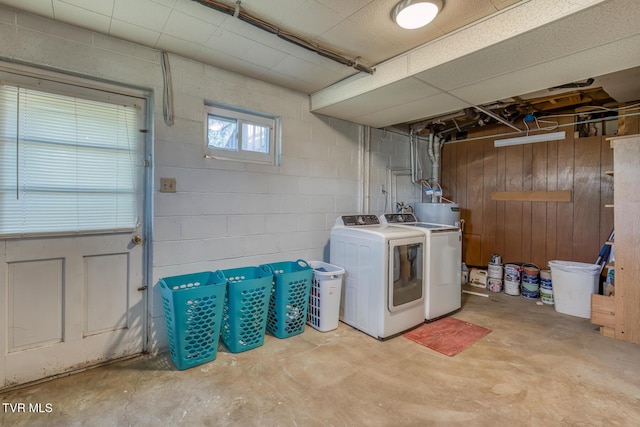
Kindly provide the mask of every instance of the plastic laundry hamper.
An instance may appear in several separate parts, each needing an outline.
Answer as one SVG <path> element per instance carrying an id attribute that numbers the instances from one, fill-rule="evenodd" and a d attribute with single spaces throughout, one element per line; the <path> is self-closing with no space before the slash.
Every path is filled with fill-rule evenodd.
<path id="1" fill-rule="evenodd" d="M 273 275 L 269 268 L 261 267 L 244 267 L 235 269 L 221 270 L 228 283 L 228 287 L 223 310 L 223 322 L 221 330 L 221 338 L 226 347 L 233 353 L 243 352 L 263 345 L 266 327 L 266 321 L 272 287 Z"/>
<path id="2" fill-rule="evenodd" d="M 287 338 L 304 332 L 306 320 L 313 270 L 305 260 L 299 260 L 294 262 L 288 261 L 265 265 L 273 271 L 273 287 L 270 299 L 266 330 L 277 338 Z"/>
<path id="3" fill-rule="evenodd" d="M 173 363 L 180 371 L 209 362 L 216 359 L 222 319 L 222 312 L 227 286 L 227 280 L 219 270 L 215 272 L 203 272 L 163 278 L 159 280 L 160 284 L 170 352 Z"/>
<path id="4" fill-rule="evenodd" d="M 551 272 L 553 287 L 553 294 L 556 311 L 562 313 L 584 318 L 591 318 L 591 294 L 598 292 L 599 276 L 601 269 L 601 265 L 567 261 L 555 261 L 549 261 Z"/>
<path id="5" fill-rule="evenodd" d="M 309 265 L 314 269 L 307 317 L 307 323 L 318 331 L 325 332 L 333 330 L 338 327 L 339 319 L 339 312 L 343 278 L 345 271 L 343 268 L 330 264 L 319 261 L 309 261 Z"/>

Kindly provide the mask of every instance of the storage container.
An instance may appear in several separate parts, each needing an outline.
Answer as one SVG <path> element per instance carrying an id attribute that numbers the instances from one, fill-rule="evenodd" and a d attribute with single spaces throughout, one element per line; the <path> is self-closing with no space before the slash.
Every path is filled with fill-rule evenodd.
<path id="1" fill-rule="evenodd" d="M 313 268 L 313 275 L 308 310 L 307 323 L 314 328 L 322 332 L 332 331 L 338 327 L 339 319 L 339 312 L 342 288 L 343 277 L 345 272 L 343 268 L 330 264 L 319 261 L 309 261 L 309 265 Z"/>
<path id="2" fill-rule="evenodd" d="M 222 270 L 224 276 L 228 282 L 227 295 L 225 299 L 223 313 L 223 321 L 221 331 L 221 338 L 226 347 L 233 353 L 243 352 L 263 345 L 270 297 L 273 284 L 273 276 L 271 270 L 265 267 L 243 267 L 241 268 Z"/>
<path id="3" fill-rule="evenodd" d="M 568 261 L 561 261 L 555 260 L 548 263 L 551 268 L 551 274 L 553 285 L 553 295 L 556 311 L 562 313 L 584 318 L 591 318 L 591 294 L 597 293 L 601 266 L 597 264 L 592 264 Z"/>
<path id="4" fill-rule="evenodd" d="M 182 370 L 209 362 L 216 359 L 222 319 L 222 313 L 227 285 L 226 277 L 219 271 L 214 272 L 202 272 L 184 275 L 167 277 L 159 280 L 171 358 L 177 369 Z"/>
<path id="5" fill-rule="evenodd" d="M 302 333 L 306 323 L 307 313 L 313 270 L 305 260 L 274 263 L 265 265 L 273 272 L 273 286 L 270 299 L 266 330 L 278 338 L 287 338 Z"/>

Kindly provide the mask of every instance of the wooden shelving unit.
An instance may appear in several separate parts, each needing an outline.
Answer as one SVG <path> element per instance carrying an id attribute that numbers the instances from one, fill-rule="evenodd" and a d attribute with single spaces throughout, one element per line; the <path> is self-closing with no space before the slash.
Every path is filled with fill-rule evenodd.
<path id="1" fill-rule="evenodd" d="M 592 295 L 592 323 L 600 325 L 603 335 L 630 342 L 640 345 L 640 288 L 637 284 L 640 276 L 640 225 L 638 219 L 640 215 L 640 199 L 637 195 L 637 190 L 640 186 L 640 170 L 637 166 L 640 162 L 640 135 L 629 135 L 609 138 L 614 154 L 614 170 L 605 172 L 614 177 L 614 227 L 616 231 L 615 244 L 615 266 L 609 263 L 606 268 L 615 268 L 615 296 Z M 606 243 L 613 245 L 613 241 Z"/>

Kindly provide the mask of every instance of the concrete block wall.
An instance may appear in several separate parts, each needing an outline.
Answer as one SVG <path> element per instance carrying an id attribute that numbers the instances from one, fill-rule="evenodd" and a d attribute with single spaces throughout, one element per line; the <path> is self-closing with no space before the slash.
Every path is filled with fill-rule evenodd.
<path id="1" fill-rule="evenodd" d="M 370 182 L 363 184 L 362 163 L 363 155 L 362 126 L 310 113 L 308 95 L 253 79 L 174 55 L 170 55 L 175 111 L 174 126 L 166 126 L 162 116 L 162 95 L 163 83 L 159 51 L 139 45 L 0 6 L 0 58 L 147 90 L 151 93 L 153 121 L 153 212 L 152 277 L 147 278 L 149 283 L 150 351 L 164 349 L 167 344 L 159 289 L 155 285 L 160 277 L 206 270 L 231 268 L 300 258 L 327 261 L 330 230 L 338 215 L 361 211 L 363 185 L 379 190 L 380 183 L 386 184 L 388 168 L 409 167 L 408 141 L 406 137 L 381 131 L 372 131 Z M 227 104 L 280 116 L 282 120 L 282 161 L 280 167 L 203 158 L 205 101 Z M 159 182 L 162 177 L 177 178 L 177 193 L 159 193 Z M 372 213 L 382 213 L 384 200 L 377 192 L 370 209 Z M 410 184 L 398 190 L 406 197 L 413 191 Z"/>

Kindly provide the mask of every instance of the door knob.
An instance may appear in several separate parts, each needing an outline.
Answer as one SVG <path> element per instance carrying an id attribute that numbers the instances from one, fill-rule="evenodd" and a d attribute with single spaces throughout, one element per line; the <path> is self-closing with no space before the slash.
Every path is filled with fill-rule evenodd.
<path id="1" fill-rule="evenodd" d="M 141 245 L 143 241 L 142 237 L 139 235 L 134 235 L 132 238 L 132 243 L 136 245 Z"/>

